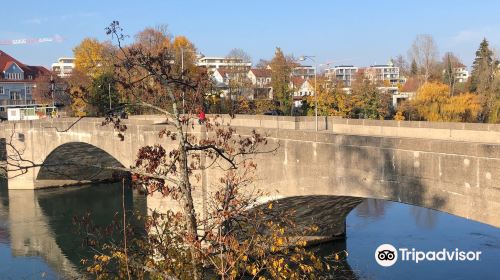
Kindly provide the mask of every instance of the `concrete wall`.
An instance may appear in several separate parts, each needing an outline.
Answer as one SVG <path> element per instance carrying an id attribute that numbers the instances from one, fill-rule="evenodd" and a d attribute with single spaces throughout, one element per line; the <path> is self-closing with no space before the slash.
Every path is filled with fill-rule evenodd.
<path id="1" fill-rule="evenodd" d="M 339 134 L 366 135 L 374 136 L 403 137 L 448 140 L 473 142 L 496 143 L 500 143 L 500 124 L 466 123 L 435 122 L 415 121 L 370 120 L 358 119 L 346 119 L 334 117 L 318 117 L 318 129 L 321 131 L 327 131 Z M 236 126 L 262 128 L 304 130 L 316 130 L 316 124 L 315 117 L 301 117 L 251 115 L 236 115 L 235 118 L 231 118 L 227 115 L 220 115 L 219 119 L 228 124 Z M 160 120 L 159 116 L 142 116 L 137 119 L 148 120 Z M 212 114 L 210 117 L 215 118 Z"/>
<path id="2" fill-rule="evenodd" d="M 280 145 L 275 154 L 264 154 L 257 156 L 256 161 L 259 167 L 257 186 L 280 197 L 316 195 L 320 196 L 341 195 L 391 200 L 436 209 L 500 227 L 500 144 L 456 142 L 443 140 L 349 135 L 341 135 L 325 132 L 261 129 L 261 133 L 268 135 L 269 146 Z M 250 134 L 250 128 L 239 128 L 237 133 Z M 217 173 L 209 174 L 207 178 L 217 178 Z"/>
<path id="3" fill-rule="evenodd" d="M 500 227 L 500 145 L 495 137 L 499 132 L 498 125 L 478 124 L 453 124 L 439 123 L 348 120 L 325 118 L 319 123 L 327 129 L 317 132 L 312 130 L 315 125 L 314 118 L 304 117 L 238 116 L 234 119 L 222 115 L 224 121 L 237 127 L 237 134 L 249 135 L 254 128 L 268 136 L 269 144 L 264 149 L 279 147 L 276 152 L 258 155 L 255 159 L 259 166 L 256 187 L 269 191 L 271 198 L 281 199 L 312 196 L 321 197 L 339 195 L 387 199 L 432 208 Z M 64 119 L 44 121 L 15 122 L 3 124 L 4 137 L 21 132 L 23 141 L 16 143 L 23 148 L 23 156 L 35 162 L 43 162 L 56 148 L 65 143 L 82 142 L 96 146 L 118 160 L 124 166 L 132 165 L 137 151 L 141 146 L 161 143 L 168 148 L 169 143 L 158 137 L 158 132 L 166 126 L 160 124 L 165 118 L 143 116 L 126 121 L 128 128 L 124 142 L 119 140 L 111 126 L 102 127 L 100 119 L 84 119 L 65 132 L 59 132 L 54 128 L 67 129 L 74 120 Z M 203 174 L 202 188 L 196 188 L 197 206 L 202 208 L 204 199 L 212 186 L 222 174 L 217 169 L 210 169 Z M 9 188 L 33 188 L 44 186 L 37 180 L 39 169 L 29 169 L 27 173 L 9 180 Z M 347 135 L 334 132 L 342 129 L 346 130 Z M 199 134 L 199 127 L 195 128 Z"/>

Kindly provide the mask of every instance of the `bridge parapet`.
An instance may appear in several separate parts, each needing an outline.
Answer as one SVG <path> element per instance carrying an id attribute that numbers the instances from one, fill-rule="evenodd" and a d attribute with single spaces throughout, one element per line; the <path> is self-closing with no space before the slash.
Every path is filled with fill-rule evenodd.
<path id="1" fill-rule="evenodd" d="M 415 121 L 376 120 L 354 119 L 347 119 L 335 117 L 318 117 L 318 130 L 341 134 L 398 137 L 450 140 L 455 141 L 477 142 L 490 143 L 500 143 L 500 124 L 468 123 L 438 122 Z M 315 130 L 315 117 L 308 117 L 302 116 L 298 117 L 280 116 L 250 115 L 236 115 L 233 119 L 228 115 L 219 115 L 223 122 L 235 126 L 246 127 L 297 130 Z M 142 120 L 153 119 L 159 120 L 159 116 L 144 116 L 137 118 Z"/>

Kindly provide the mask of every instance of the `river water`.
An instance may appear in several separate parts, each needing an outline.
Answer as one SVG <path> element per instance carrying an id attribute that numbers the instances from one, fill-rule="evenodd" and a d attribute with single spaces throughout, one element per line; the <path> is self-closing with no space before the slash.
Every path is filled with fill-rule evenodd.
<path id="1" fill-rule="evenodd" d="M 316 249 L 328 255 L 333 250 L 345 247 L 348 253 L 346 268 L 350 272 L 344 275 L 360 279 L 500 279 L 500 229 L 444 213 L 424 208 L 387 201 L 368 199 L 354 209 L 347 218 L 347 241 L 321 245 Z M 4 185 L 0 190 L 0 279 L 58 279 L 77 278 L 80 273 L 79 260 L 89 255 L 72 223 L 73 216 L 81 216 L 90 210 L 96 218 L 96 223 L 104 224 L 111 220 L 115 213 L 121 209 L 121 188 L 119 184 L 102 184 L 85 187 L 31 191 L 7 191 Z M 396 248 L 412 248 L 423 251 L 449 249 L 447 250 L 482 251 L 479 261 L 420 262 L 420 263 L 398 261 L 392 267 L 381 267 L 375 260 L 375 251 L 378 246 L 385 243 L 393 244 Z M 146 212 L 146 199 L 127 190 L 126 195 L 126 208 Z"/>

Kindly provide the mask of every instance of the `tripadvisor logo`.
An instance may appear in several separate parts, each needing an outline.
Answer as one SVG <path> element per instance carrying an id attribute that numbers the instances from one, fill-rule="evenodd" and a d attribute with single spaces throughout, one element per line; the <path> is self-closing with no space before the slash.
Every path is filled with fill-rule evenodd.
<path id="1" fill-rule="evenodd" d="M 425 261 L 479 261 L 480 259 L 481 251 L 463 251 L 456 248 L 453 250 L 444 249 L 437 251 L 421 251 L 414 249 L 402 248 L 396 249 L 392 244 L 381 244 L 375 251 L 375 259 L 379 265 L 386 267 L 393 266 L 398 260 L 398 256 L 400 261 L 404 261 L 417 263 Z"/>

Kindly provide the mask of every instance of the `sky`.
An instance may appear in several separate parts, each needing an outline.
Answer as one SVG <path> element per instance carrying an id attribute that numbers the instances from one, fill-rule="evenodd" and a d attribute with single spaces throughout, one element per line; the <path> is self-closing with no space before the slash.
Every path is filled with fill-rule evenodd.
<path id="1" fill-rule="evenodd" d="M 148 0 L 134 1 L 128 0 L 42 1 L 26 0 L 21 1 L 4 1 L 1 10 L 3 23 L 0 27 L 0 40 L 47 37 L 58 35 L 64 38 L 63 42 L 28 45 L 0 46 L 1 49 L 26 64 L 48 66 L 62 56 L 72 56 L 72 50 L 84 37 L 93 37 L 102 40 L 110 39 L 103 30 L 114 20 L 118 20 L 126 33 L 132 36 L 146 27 L 166 25 L 173 35 L 185 35 L 194 43 L 200 52 L 207 56 L 225 56 L 232 48 L 241 48 L 251 56 L 255 63 L 260 59 L 271 59 L 274 54 L 275 47 L 280 47 L 286 53 L 297 57 L 303 55 L 315 56 L 317 64 L 350 64 L 361 66 L 386 63 L 390 58 L 401 54 L 405 56 L 417 34 L 431 34 L 438 46 L 440 57 L 449 50 L 458 55 L 466 65 L 470 66 L 480 42 L 486 36 L 492 47 L 500 50 L 500 0 L 413 0 L 343 1 L 311 0 L 307 1 L 283 0 L 214 0 L 210 1 L 178 0 Z"/>

